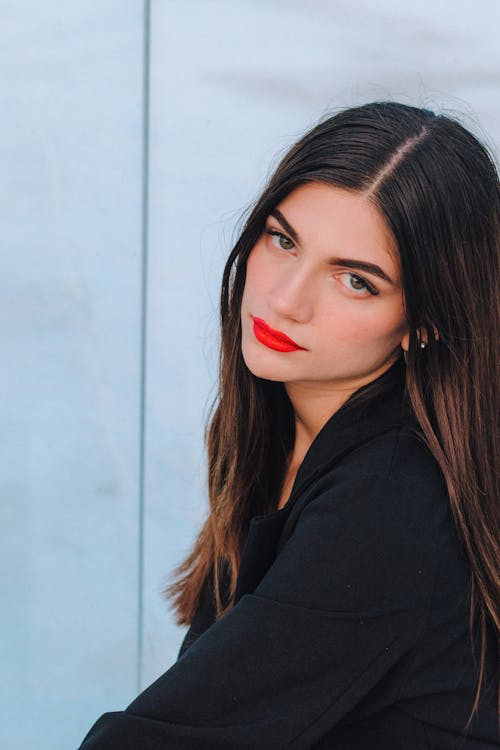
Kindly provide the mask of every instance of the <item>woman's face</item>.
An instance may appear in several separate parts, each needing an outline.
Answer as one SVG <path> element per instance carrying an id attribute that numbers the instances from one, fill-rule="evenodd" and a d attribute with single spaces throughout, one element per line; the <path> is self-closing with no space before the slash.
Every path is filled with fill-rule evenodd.
<path id="1" fill-rule="evenodd" d="M 265 229 L 248 257 L 241 315 L 242 331 L 242 353 L 246 364 L 252 373 L 259 377 L 288 384 L 299 383 L 318 389 L 352 392 L 382 374 L 398 357 L 402 342 L 407 349 L 407 333 L 397 251 L 382 216 L 365 195 L 321 183 L 307 183 L 294 190 L 283 200 L 266 220 Z"/>

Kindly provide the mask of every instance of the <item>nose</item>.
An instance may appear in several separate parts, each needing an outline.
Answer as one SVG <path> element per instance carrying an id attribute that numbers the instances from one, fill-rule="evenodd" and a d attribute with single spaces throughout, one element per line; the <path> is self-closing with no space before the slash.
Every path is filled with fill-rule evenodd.
<path id="1" fill-rule="evenodd" d="M 310 282 L 304 273 L 298 269 L 293 272 L 290 272 L 276 281 L 269 292 L 268 303 L 270 308 L 275 312 L 277 316 L 295 321 L 301 323 L 307 323 L 311 319 L 313 312 L 313 292 Z"/>

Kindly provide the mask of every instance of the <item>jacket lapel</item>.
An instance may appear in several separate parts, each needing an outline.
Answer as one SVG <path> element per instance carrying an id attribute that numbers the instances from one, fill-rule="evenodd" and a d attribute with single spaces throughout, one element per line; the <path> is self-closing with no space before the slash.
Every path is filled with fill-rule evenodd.
<path id="1" fill-rule="evenodd" d="M 313 441 L 299 469 L 288 501 L 283 508 L 266 515 L 254 517 L 251 522 L 240 565 L 235 597 L 235 603 L 245 594 L 254 590 L 274 560 L 280 548 L 285 542 L 296 521 L 304 503 L 310 501 L 310 490 L 322 475 L 330 471 L 346 454 L 380 434 L 396 427 L 409 418 L 410 412 L 404 398 L 404 364 L 398 362 L 377 380 L 376 396 L 370 397 L 369 387 L 358 391 L 356 400 L 348 402 L 329 419 Z"/>

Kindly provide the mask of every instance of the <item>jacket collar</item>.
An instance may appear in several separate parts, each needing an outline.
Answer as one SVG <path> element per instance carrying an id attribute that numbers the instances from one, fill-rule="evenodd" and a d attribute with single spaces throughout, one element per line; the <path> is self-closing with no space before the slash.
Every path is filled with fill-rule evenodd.
<path id="1" fill-rule="evenodd" d="M 396 427 L 411 418 L 411 411 L 405 393 L 405 364 L 401 358 L 378 378 L 352 395 L 345 404 L 330 417 L 311 444 L 298 470 L 289 500 L 284 508 L 293 505 L 294 500 L 316 476 L 324 471 L 327 465 L 336 463 L 342 455 L 351 451 L 358 445 L 368 441 L 377 435 Z"/>
<path id="2" fill-rule="evenodd" d="M 298 471 L 290 497 L 283 508 L 270 513 L 252 518 L 240 565 L 235 595 L 235 603 L 246 593 L 254 589 L 271 564 L 280 546 L 283 531 L 300 510 L 301 497 L 304 501 L 304 493 L 316 478 L 357 446 L 386 431 L 407 421 L 410 413 L 404 394 L 404 382 L 405 368 L 403 363 L 399 361 L 377 380 L 359 390 L 336 412 L 329 419 L 313 441 Z"/>

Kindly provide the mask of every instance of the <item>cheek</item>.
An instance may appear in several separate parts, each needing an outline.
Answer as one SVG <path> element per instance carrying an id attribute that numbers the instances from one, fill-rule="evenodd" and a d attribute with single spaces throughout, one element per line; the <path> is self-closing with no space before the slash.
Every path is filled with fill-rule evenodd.
<path id="1" fill-rule="evenodd" d="M 259 261 L 259 256 L 256 252 L 256 247 L 250 253 L 247 260 L 246 266 L 245 287 L 244 285 L 243 299 L 244 303 L 248 299 L 252 298 L 256 294 L 262 293 L 265 281 L 265 274 Z"/>
<path id="2" fill-rule="evenodd" d="M 367 344 L 386 341 L 400 338 L 406 330 L 406 324 L 403 307 L 399 300 L 389 300 L 387 304 L 381 304 L 379 300 L 374 301 L 374 305 L 364 305 L 362 300 L 351 302 L 340 309 L 338 307 L 329 314 L 325 320 L 324 329 L 330 332 L 330 336 L 337 341 L 346 342 L 363 342 Z"/>
<path id="3" fill-rule="evenodd" d="M 378 341 L 382 342 L 386 341 L 392 345 L 400 341 L 406 329 L 406 323 L 403 310 L 399 305 L 394 305 L 378 316 L 373 316 L 373 319 L 367 322 L 366 329 L 366 335 L 372 337 L 374 341 Z"/>
<path id="4" fill-rule="evenodd" d="M 253 284 L 256 273 L 257 258 L 254 249 L 250 253 L 247 259 L 246 268 L 246 276 L 245 287 Z"/>

